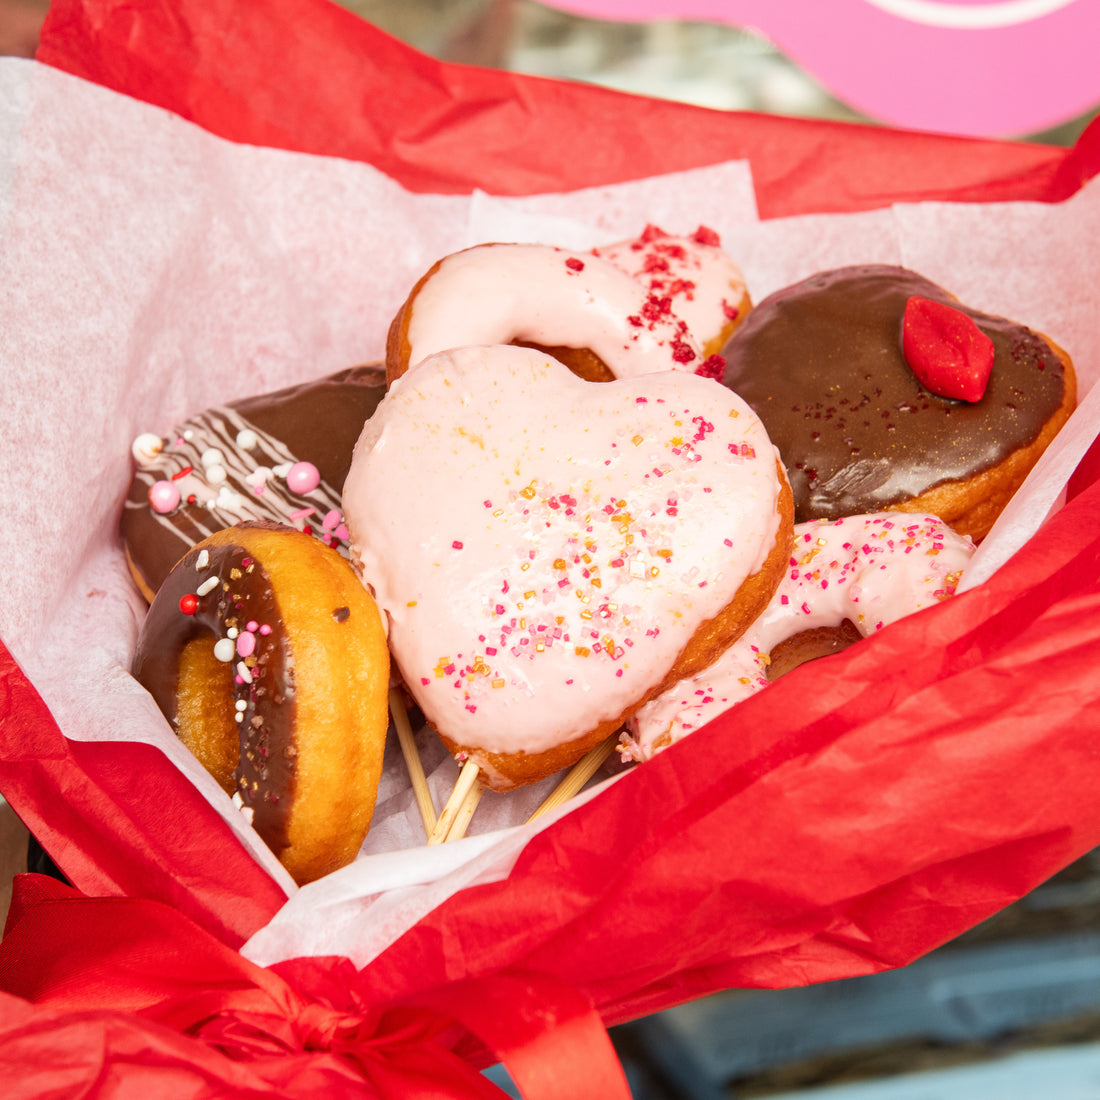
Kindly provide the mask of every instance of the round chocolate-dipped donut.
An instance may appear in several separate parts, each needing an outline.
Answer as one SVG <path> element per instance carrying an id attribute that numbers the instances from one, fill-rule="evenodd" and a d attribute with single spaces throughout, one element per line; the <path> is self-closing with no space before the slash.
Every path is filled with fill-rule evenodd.
<path id="1" fill-rule="evenodd" d="M 345 534 L 340 513 L 340 496 L 356 439 L 384 393 L 384 376 L 380 364 L 353 367 L 317 380 L 214 407 L 181 423 L 165 436 L 145 432 L 134 441 L 133 452 L 137 467 L 120 522 L 120 532 L 132 576 L 145 598 L 150 601 L 174 564 L 190 547 L 216 531 L 246 520 L 270 520 L 308 531 L 346 552 Z"/>
<path id="2" fill-rule="evenodd" d="M 865 265 L 825 271 L 774 293 L 757 304 L 724 348 L 727 365 L 723 381 L 745 399 L 762 420 L 788 468 L 799 522 L 894 509 L 937 514 L 959 532 L 980 540 L 1072 411 L 1077 397 L 1071 357 L 1046 338 L 1017 323 L 967 307 L 942 288 L 910 270 L 890 265 Z M 943 304 L 972 319 L 993 344 L 993 363 L 983 395 L 977 401 L 941 396 L 920 383 L 902 348 L 902 327 L 908 301 L 915 298 Z"/>
<path id="3" fill-rule="evenodd" d="M 299 883 L 309 882 L 353 860 L 368 832 L 381 771 L 388 716 L 389 655 L 380 614 L 345 558 L 310 535 L 276 524 L 257 522 L 220 530 L 190 549 L 162 583 L 143 623 L 132 667 L 133 675 L 150 693 L 180 739 L 242 809 L 259 835 Z"/>

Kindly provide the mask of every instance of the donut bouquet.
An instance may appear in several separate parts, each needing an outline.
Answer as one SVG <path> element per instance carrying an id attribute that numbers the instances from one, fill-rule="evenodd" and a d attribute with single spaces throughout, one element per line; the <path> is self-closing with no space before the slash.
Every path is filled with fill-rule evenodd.
<path id="1" fill-rule="evenodd" d="M 132 445 L 138 468 L 121 522 L 126 557 L 139 589 L 151 600 L 132 667 L 184 743 L 216 778 L 298 882 L 309 882 L 353 861 L 368 833 L 392 710 L 429 844 L 464 836 L 485 787 L 505 793 L 572 769 L 535 815 L 584 786 L 616 746 L 623 760 L 642 763 L 787 671 L 954 595 L 975 548 L 1076 407 L 1076 374 L 1067 352 L 1023 325 L 967 308 L 929 280 L 896 265 L 854 265 L 815 275 L 753 304 L 743 275 L 712 229 L 677 238 L 649 224 L 639 237 L 583 252 L 536 244 L 475 245 L 438 261 L 414 285 L 389 326 L 384 370 L 367 366 L 200 414 L 161 437 L 145 432 Z M 462 768 L 452 796 L 439 814 L 415 744 L 405 700 Z"/>
<path id="2" fill-rule="evenodd" d="M 726 987 L 823 980 L 903 964 L 986 916 L 1100 840 L 1090 789 L 1096 700 L 1098 341 L 1087 286 L 1097 263 L 1081 231 L 1100 217 L 1085 145 L 1066 168 L 1027 149 L 982 143 L 985 168 L 947 142 L 880 135 L 897 160 L 895 186 L 854 198 L 791 170 L 799 139 L 776 120 L 699 159 L 711 113 L 653 108 L 664 142 L 625 142 L 622 166 L 544 170 L 542 142 L 504 161 L 397 155 L 401 140 L 341 144 L 342 120 L 317 104 L 315 131 L 291 139 L 227 90 L 204 108 L 187 65 L 164 69 L 156 106 L 102 86 L 144 39 L 116 26 L 92 51 L 47 33 L 43 64 L 1 67 L 18 143 L 5 215 L 6 348 L 23 371 L 6 440 L 10 578 L 0 626 L 8 657 L 3 790 L 82 893 L 163 901 L 250 961 L 316 991 L 330 979 L 368 1001 L 522 969 L 579 989 L 609 1023 Z M 369 26 L 339 22 L 324 47 L 350 62 L 386 44 Z M 548 133 L 589 116 L 591 89 L 544 107 Z M 432 66 L 403 52 L 380 68 L 415 84 Z M 838 130 L 835 156 L 863 164 L 861 144 Z M 230 44 L 195 31 L 214 70 Z M 79 171 L 51 175 L 59 154 Z"/>

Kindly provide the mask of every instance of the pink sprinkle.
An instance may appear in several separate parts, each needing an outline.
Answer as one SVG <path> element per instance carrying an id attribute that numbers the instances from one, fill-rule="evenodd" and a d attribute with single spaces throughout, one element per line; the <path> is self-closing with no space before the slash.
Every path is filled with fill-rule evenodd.
<path id="1" fill-rule="evenodd" d="M 781 605 L 785 605 L 789 604 L 789 598 L 786 594 L 782 594 L 780 599 Z"/>
<path id="2" fill-rule="evenodd" d="M 801 607 L 801 612 L 808 615 L 812 613 L 810 608 L 808 604 L 804 602 Z"/>
<path id="3" fill-rule="evenodd" d="M 570 583 L 567 577 L 559 580 L 557 585 L 559 588 L 568 587 Z"/>
<path id="4" fill-rule="evenodd" d="M 463 543 L 457 539 L 452 542 L 452 548 L 460 551 L 463 547 Z"/>
<path id="5" fill-rule="evenodd" d="M 180 502 L 180 491 L 171 481 L 163 480 L 153 483 L 148 492 L 148 497 L 151 508 L 159 514 L 165 514 L 175 509 Z"/>
<path id="6" fill-rule="evenodd" d="M 243 658 L 246 658 L 254 652 L 256 643 L 255 634 L 250 630 L 245 630 L 239 634 L 236 640 L 236 650 L 238 655 Z"/>
<path id="7" fill-rule="evenodd" d="M 349 532 L 347 527 L 342 523 L 336 527 L 333 534 L 337 540 L 347 540 L 349 537 Z"/>
<path id="8" fill-rule="evenodd" d="M 312 491 L 317 488 L 320 483 L 320 474 L 316 466 L 309 462 L 302 462 L 293 464 L 287 473 L 287 485 L 290 490 L 298 494 L 304 494 Z"/>
<path id="9" fill-rule="evenodd" d="M 246 625 L 245 629 L 249 631 L 254 632 L 258 629 L 258 623 L 254 620 L 250 620 Z"/>
<path id="10" fill-rule="evenodd" d="M 323 530 L 328 531 L 332 531 L 341 521 L 341 512 L 337 509 L 330 509 L 323 518 L 322 523 Z"/>
<path id="11" fill-rule="evenodd" d="M 421 682 L 422 686 L 429 686 L 431 682 L 429 678 L 421 676 Z"/>
<path id="12" fill-rule="evenodd" d="M 259 627 L 259 632 L 261 636 L 267 636 L 271 634 L 272 630 L 271 625 L 265 624 Z"/>
<path id="13" fill-rule="evenodd" d="M 315 509 L 311 507 L 297 510 L 289 514 L 288 518 L 292 521 L 297 521 L 309 517 L 314 513 Z"/>

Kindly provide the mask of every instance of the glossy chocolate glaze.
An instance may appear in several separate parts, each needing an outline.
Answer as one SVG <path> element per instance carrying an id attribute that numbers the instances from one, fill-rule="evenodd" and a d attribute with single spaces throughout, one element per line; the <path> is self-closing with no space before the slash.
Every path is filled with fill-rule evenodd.
<path id="1" fill-rule="evenodd" d="M 361 429 L 385 393 L 384 371 L 377 364 L 350 368 L 318 380 L 209 409 L 178 426 L 161 440 L 162 450 L 152 462 L 139 466 L 123 509 L 119 529 L 133 567 L 154 592 L 186 550 L 207 535 L 246 520 L 265 519 L 310 528 L 321 535 L 320 519 L 328 510 L 339 509 L 342 488 Z M 294 494 L 278 476 L 268 477 L 260 494 L 248 480 L 260 466 L 269 468 L 298 461 L 313 462 L 321 476 L 321 487 L 308 495 Z M 175 479 L 184 491 L 180 505 L 165 516 L 154 513 L 147 498 L 152 482 Z M 211 446 L 225 452 L 226 481 L 212 484 L 206 477 L 199 457 Z M 249 450 L 238 446 L 235 439 L 243 428 L 257 434 L 259 442 Z M 312 506 L 315 514 L 295 521 L 289 517 Z M 187 496 L 197 493 L 200 498 L 188 503 Z M 188 467 L 194 467 L 191 475 L 181 476 Z"/>
<path id="2" fill-rule="evenodd" d="M 264 567 L 238 544 L 210 547 L 206 566 L 199 569 L 200 549 L 191 549 L 158 592 L 143 623 L 132 667 L 133 675 L 150 693 L 178 736 L 177 704 L 181 651 L 193 639 L 212 648 L 233 629 L 241 632 L 250 621 L 271 626 L 270 634 L 255 633 L 256 649 L 245 661 L 252 682 L 234 682 L 232 692 L 224 695 L 227 725 L 232 726 L 236 701 L 245 703 L 237 728 L 240 741 L 240 759 L 234 778 L 243 806 L 251 808 L 253 828 L 277 856 L 288 846 L 287 822 L 296 783 L 297 750 L 293 735 L 296 713 L 293 653 L 282 626 L 278 601 Z M 199 598 L 195 614 L 181 612 L 179 599 L 193 593 L 211 576 L 219 583 Z M 232 680 L 240 657 L 235 654 L 226 669 L 226 681 Z"/>
<path id="3" fill-rule="evenodd" d="M 999 464 L 1009 453 L 1033 441 L 1064 400 L 1065 368 L 1046 342 L 1024 326 L 963 306 L 937 285 L 904 268 L 872 264 L 824 272 L 770 295 L 752 310 L 723 350 L 728 363 L 723 382 L 743 397 L 760 416 L 786 464 L 794 493 L 797 522 L 879 511 L 913 498 L 935 486 L 964 479 Z M 901 327 L 906 301 L 913 295 L 945 303 L 970 316 L 995 344 L 994 367 L 983 399 L 975 403 L 940 397 L 924 388 L 906 364 L 901 348 Z"/>

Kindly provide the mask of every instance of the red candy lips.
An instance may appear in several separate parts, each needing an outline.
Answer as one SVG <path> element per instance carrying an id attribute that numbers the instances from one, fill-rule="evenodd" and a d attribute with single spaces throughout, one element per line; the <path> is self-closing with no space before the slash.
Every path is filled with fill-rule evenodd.
<path id="1" fill-rule="evenodd" d="M 940 396 L 974 402 L 979 401 L 984 394 L 994 361 L 993 342 L 968 315 L 945 304 L 914 296 L 907 299 L 902 326 L 902 350 L 908 365 L 918 379 L 928 390 Z"/>

